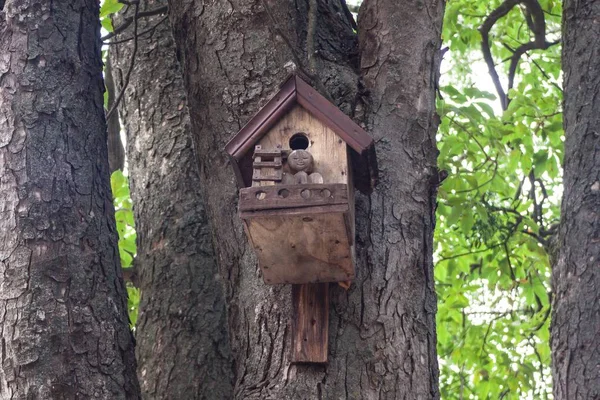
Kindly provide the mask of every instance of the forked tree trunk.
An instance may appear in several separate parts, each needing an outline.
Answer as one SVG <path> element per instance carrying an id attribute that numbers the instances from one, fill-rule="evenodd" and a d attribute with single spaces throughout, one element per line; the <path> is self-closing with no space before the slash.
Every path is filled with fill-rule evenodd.
<path id="1" fill-rule="evenodd" d="M 77 398 L 134 399 L 139 397 L 132 340 L 126 309 L 126 294 L 120 269 L 113 209 L 110 192 L 103 101 L 97 0 L 8 0 L 0 14 L 0 279 L 1 338 L 0 399 L 73 399 Z"/>
<path id="2" fill-rule="evenodd" d="M 432 0 L 399 4 L 393 0 L 364 3 L 359 23 L 362 57 L 360 64 L 358 41 L 341 1 L 313 1 L 318 4 L 316 31 L 308 28 L 309 2 L 232 0 L 206 2 L 169 1 L 176 44 L 181 57 L 201 172 L 202 187 L 207 188 L 207 209 L 212 223 L 221 274 L 227 283 L 230 336 L 235 363 L 235 399 L 322 399 L 439 398 L 435 344 L 435 319 L 436 301 L 433 286 L 432 254 L 436 177 L 434 86 L 438 69 L 443 2 Z M 376 138 L 381 184 L 371 197 L 359 196 L 357 204 L 357 278 L 348 291 L 333 285 L 331 293 L 329 365 L 325 366 L 290 366 L 290 286 L 265 286 L 236 212 L 237 192 L 233 172 L 223 150 L 226 143 L 276 91 L 287 74 L 284 66 L 301 59 L 305 70 L 318 71 L 318 79 L 341 109 L 363 121 Z M 308 62 L 305 49 L 315 47 L 314 66 Z"/>
<path id="3" fill-rule="evenodd" d="M 226 327 L 225 300 L 222 280 L 218 274 L 212 243 L 212 236 L 201 193 L 201 182 L 190 134 L 190 123 L 185 93 L 168 20 L 165 14 L 139 20 L 138 33 L 156 26 L 153 32 L 140 36 L 133 72 L 120 108 L 122 120 L 127 134 L 127 154 L 138 241 L 138 253 L 135 261 L 141 292 L 140 312 L 136 329 L 138 370 L 143 397 L 149 399 L 230 399 L 233 386 L 233 373 Z M 111 47 L 110 53 L 117 90 L 121 92 L 130 64 L 134 41 L 128 41 Z M 139 11 L 149 11 L 164 5 L 167 1 L 145 1 Z M 124 17 L 133 16 L 133 7 L 124 10 L 114 22 L 117 27 Z M 133 27 L 116 38 L 121 40 L 133 36 Z"/>
<path id="4" fill-rule="evenodd" d="M 563 20 L 564 120 L 565 135 L 564 176 L 564 190 L 559 238 L 559 253 L 553 269 L 552 281 L 554 294 L 551 332 L 552 366 L 554 381 L 554 395 L 557 400 L 594 399 L 600 398 L 600 180 L 600 62 L 600 2 L 591 0 L 577 1 L 567 0 L 565 4 Z"/>

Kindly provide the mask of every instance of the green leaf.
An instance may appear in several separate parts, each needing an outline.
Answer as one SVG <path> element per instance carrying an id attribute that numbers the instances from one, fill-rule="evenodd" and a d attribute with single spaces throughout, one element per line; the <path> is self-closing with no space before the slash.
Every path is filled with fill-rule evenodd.
<path id="1" fill-rule="evenodd" d="M 129 313 L 130 325 L 133 329 L 135 326 L 137 321 L 138 313 L 140 298 L 140 293 L 138 289 L 129 284 L 127 285 L 128 303 L 128 309 Z"/>
<path id="2" fill-rule="evenodd" d="M 107 31 L 109 32 L 113 32 L 114 30 L 112 23 L 112 20 L 108 17 L 103 17 L 105 18 L 101 18 L 100 23 L 101 21 L 101 26 Z"/>
<path id="3" fill-rule="evenodd" d="M 119 247 L 119 251 L 121 263 L 121 267 L 123 268 L 127 268 L 131 266 L 133 259 L 132 255 L 130 254 L 126 251 Z"/>
<path id="4" fill-rule="evenodd" d="M 100 9 L 100 18 L 103 18 L 115 13 L 122 9 L 124 5 L 117 0 L 104 0 L 104 1 Z"/>
<path id="5" fill-rule="evenodd" d="M 473 215 L 470 209 L 465 209 L 463 212 L 460 222 L 460 224 L 462 231 L 464 235 L 469 235 L 471 234 L 471 230 L 474 224 Z"/>

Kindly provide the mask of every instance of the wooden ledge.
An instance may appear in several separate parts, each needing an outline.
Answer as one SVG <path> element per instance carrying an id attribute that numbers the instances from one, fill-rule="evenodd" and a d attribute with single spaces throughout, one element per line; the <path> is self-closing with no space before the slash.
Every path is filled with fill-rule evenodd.
<path id="1" fill-rule="evenodd" d="M 295 184 L 291 185 L 278 185 L 255 187 L 244 188 L 240 190 L 239 212 L 265 210 L 296 208 L 321 206 L 325 205 L 348 204 L 348 185 L 344 184 Z"/>

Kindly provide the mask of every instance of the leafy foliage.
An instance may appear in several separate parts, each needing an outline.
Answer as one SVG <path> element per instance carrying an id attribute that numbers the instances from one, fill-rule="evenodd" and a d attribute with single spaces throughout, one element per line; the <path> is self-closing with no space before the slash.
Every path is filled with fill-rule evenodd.
<path id="1" fill-rule="evenodd" d="M 121 170 L 116 170 L 111 177 L 111 186 L 115 211 L 116 226 L 119 236 L 118 245 L 122 269 L 127 269 L 132 268 L 133 260 L 136 254 L 136 235 L 133 212 L 128 179 Z M 128 306 L 130 321 L 134 327 L 137 319 L 140 293 L 138 289 L 129 282 L 127 283 L 128 299 Z"/>
<path id="2" fill-rule="evenodd" d="M 113 28 L 112 24 L 111 15 L 119 11 L 124 5 L 117 0 L 103 0 L 101 5 L 100 12 L 100 21 L 102 26 L 105 30 L 109 32 L 113 32 Z"/>
<path id="3" fill-rule="evenodd" d="M 438 137 L 439 167 L 450 174 L 439 189 L 435 243 L 435 274 L 438 297 L 437 329 L 442 399 L 484 399 L 551 398 L 549 327 L 551 297 L 549 282 L 553 239 L 560 212 L 562 145 L 563 140 L 560 80 L 560 45 L 525 53 L 521 60 L 513 89 L 509 91 L 510 104 L 506 110 L 501 109 L 481 53 L 481 36 L 478 29 L 489 14 L 501 4 L 501 0 L 449 0 L 446 7 L 443 36 L 449 51 L 444 60 L 438 109 L 441 119 Z M 495 24 L 490 34 L 491 52 L 505 86 L 509 61 L 513 50 L 533 37 L 526 21 L 524 8 L 516 7 Z M 130 267 L 135 253 L 135 233 L 127 177 L 117 170 L 111 180 L 115 203 L 121 260 L 124 269 Z M 552 42 L 560 36 L 561 1 L 540 0 L 546 19 L 546 38 Z M 101 11 L 102 26 L 112 32 L 111 15 L 123 6 L 116 0 L 104 0 Z M 140 293 L 128 283 L 130 319 L 135 324 Z M 356 7 L 361 1 L 348 1 Z"/>
<path id="4" fill-rule="evenodd" d="M 549 284 L 552 237 L 559 219 L 559 208 L 563 133 L 562 129 L 559 45 L 525 54 L 521 61 L 514 89 L 509 92 L 510 104 L 505 112 L 500 108 L 496 95 L 482 89 L 494 90 L 480 51 L 481 36 L 477 30 L 487 15 L 499 5 L 501 1 L 453 0 L 447 4 L 443 35 L 449 51 L 438 108 L 442 120 L 439 132 L 439 166 L 450 173 L 439 190 L 435 239 L 437 248 L 435 273 L 439 303 L 437 325 L 442 397 L 446 399 L 549 398 L 551 393 L 549 334 L 550 295 Z M 529 41 L 531 37 L 521 9 L 515 8 L 493 27 L 491 49 L 496 60 L 508 60 L 518 45 Z M 542 1 L 541 6 L 546 12 L 547 32 L 560 31 L 560 2 Z M 505 77 L 509 68 L 506 61 L 498 67 Z"/>

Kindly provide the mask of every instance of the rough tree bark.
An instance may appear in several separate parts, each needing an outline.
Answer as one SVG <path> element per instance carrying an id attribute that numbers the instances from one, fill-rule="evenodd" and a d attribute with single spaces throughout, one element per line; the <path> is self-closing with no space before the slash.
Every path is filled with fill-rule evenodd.
<path id="1" fill-rule="evenodd" d="M 593 399 L 600 398 L 600 305 L 600 98 L 600 2 L 589 0 L 577 1 L 567 0 L 565 4 L 563 22 L 564 115 L 565 143 L 564 170 L 564 193 L 562 203 L 562 215 L 559 236 L 559 253 L 553 269 L 552 283 L 554 296 L 551 332 L 552 366 L 554 381 L 554 394 L 556 399 Z"/>
<path id="2" fill-rule="evenodd" d="M 169 23 L 165 14 L 139 20 L 138 33 L 156 26 L 154 30 L 139 37 L 134 68 L 119 111 L 127 134 L 127 154 L 138 241 L 138 252 L 135 263 L 141 291 L 140 311 L 136 330 L 138 371 L 143 397 L 150 399 L 227 399 L 232 397 L 233 373 L 226 327 L 225 300 L 222 281 L 219 277 L 212 245 L 212 235 L 199 189 L 202 185 L 190 135 L 190 124 L 186 98 Z M 130 64 L 134 41 L 127 41 L 111 47 L 110 54 L 117 90 L 121 92 Z M 143 2 L 140 12 L 156 9 L 167 2 L 152 0 Z M 133 7 L 126 7 L 115 20 L 115 27 L 126 17 L 133 15 Z M 132 26 L 114 40 L 121 40 L 133 36 Z"/>
<path id="3" fill-rule="evenodd" d="M 117 170 L 123 170 L 125 161 L 125 153 L 120 134 L 121 129 L 119 120 L 119 116 L 116 111 L 107 121 L 107 138 L 108 150 L 109 170 L 111 174 Z M 107 106 L 107 112 L 112 108 L 115 102 L 116 91 L 110 59 L 110 54 L 107 59 L 104 71 L 106 89 L 108 97 Z"/>
<path id="4" fill-rule="evenodd" d="M 71 399 L 80 398 L 137 399 L 139 390 L 135 372 L 134 350 L 126 309 L 126 294 L 120 270 L 113 208 L 110 194 L 104 114 L 99 35 L 98 4 L 97 0 L 8 0 L 0 14 L 0 307 L 1 342 L 0 397 L 24 399 Z"/>
<path id="5" fill-rule="evenodd" d="M 170 1 L 170 15 L 188 94 L 192 124 L 201 170 L 202 187 L 212 189 L 206 192 L 207 210 L 215 232 L 217 253 L 222 277 L 226 278 L 230 336 L 235 363 L 235 399 L 341 398 L 358 399 L 403 398 L 439 398 L 435 346 L 435 294 L 433 289 L 432 252 L 436 179 L 435 119 L 434 96 L 443 6 L 442 1 L 406 2 L 400 8 L 395 1 L 364 2 L 359 25 L 362 59 L 359 64 L 359 44 L 342 1 L 316 1 L 318 12 L 302 1 L 236 0 L 206 4 L 190 1 Z M 329 365 L 325 366 L 291 366 L 289 360 L 291 303 L 289 286 L 265 286 L 236 213 L 237 192 L 232 171 L 223 150 L 226 143 L 275 92 L 284 78 L 290 61 L 302 65 L 303 71 L 318 71 L 317 88 L 325 89 L 341 109 L 363 123 L 376 137 L 381 183 L 372 197 L 359 196 L 357 204 L 357 278 L 348 292 L 334 285 L 331 292 Z M 315 48 L 315 68 L 308 67 L 306 48 Z M 308 18 L 317 18 L 316 30 L 309 29 Z"/>

